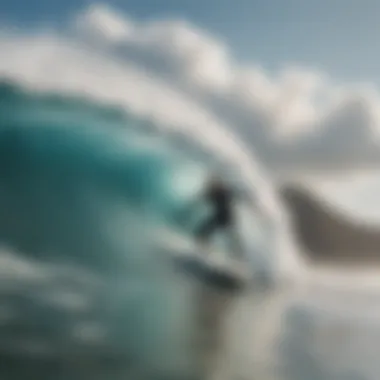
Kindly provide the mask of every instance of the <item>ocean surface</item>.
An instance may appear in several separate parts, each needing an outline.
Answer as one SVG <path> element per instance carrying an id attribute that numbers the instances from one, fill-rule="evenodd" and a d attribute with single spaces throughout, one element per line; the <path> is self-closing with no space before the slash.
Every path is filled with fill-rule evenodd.
<path id="1" fill-rule="evenodd" d="M 63 91 L 37 88 L 7 79 L 0 84 L 0 302 L 0 379 L 161 379 L 334 380 L 378 380 L 380 372 L 377 350 L 379 331 L 378 320 L 379 283 L 377 274 L 361 274 L 318 271 L 303 264 L 296 246 L 287 245 L 284 238 L 290 234 L 281 205 L 254 166 L 242 173 L 240 160 L 220 156 L 189 135 L 169 132 L 150 120 L 138 117 L 125 108 Z M 270 219 L 262 219 L 242 203 L 237 206 L 239 231 L 248 256 L 252 279 L 250 286 L 242 293 L 230 294 L 174 270 L 160 235 L 164 229 L 178 232 L 190 239 L 196 225 L 208 213 L 207 206 L 196 200 L 211 168 L 218 167 L 228 181 L 261 198 L 270 197 L 276 212 L 260 202 Z M 229 247 L 221 236 L 214 244 Z"/>

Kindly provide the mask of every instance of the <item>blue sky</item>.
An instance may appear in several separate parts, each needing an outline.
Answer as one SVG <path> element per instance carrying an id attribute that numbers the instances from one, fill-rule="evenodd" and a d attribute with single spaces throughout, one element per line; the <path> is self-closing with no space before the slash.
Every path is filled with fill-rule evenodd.
<path id="1" fill-rule="evenodd" d="M 380 2 L 375 0 L 350 1 L 338 0 L 303 1 L 299 0 L 213 0 L 201 1 L 179 0 L 112 0 L 107 3 L 124 11 L 138 19 L 149 19 L 163 17 L 183 18 L 210 31 L 228 44 L 233 51 L 234 56 L 241 61 L 255 61 L 270 70 L 279 68 L 290 63 L 325 71 L 337 81 L 373 81 L 380 83 L 378 63 L 380 58 L 380 50 L 376 41 L 380 30 Z M 5 20 L 25 27 L 35 23 L 63 21 L 76 11 L 93 2 L 86 0 L 29 0 L 3 0 L 0 4 L 0 15 Z"/>

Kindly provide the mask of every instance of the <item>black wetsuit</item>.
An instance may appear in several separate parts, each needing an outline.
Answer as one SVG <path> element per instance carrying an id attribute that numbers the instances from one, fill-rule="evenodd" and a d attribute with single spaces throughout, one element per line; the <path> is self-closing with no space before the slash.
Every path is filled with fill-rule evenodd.
<path id="1" fill-rule="evenodd" d="M 223 186 L 216 186 L 208 189 L 205 195 L 206 200 L 213 208 L 213 212 L 211 216 L 201 225 L 197 232 L 197 236 L 202 240 L 208 239 L 212 233 L 219 229 L 227 229 L 232 226 L 233 222 L 233 209 L 232 204 L 234 197 L 233 192 L 227 188 Z"/>

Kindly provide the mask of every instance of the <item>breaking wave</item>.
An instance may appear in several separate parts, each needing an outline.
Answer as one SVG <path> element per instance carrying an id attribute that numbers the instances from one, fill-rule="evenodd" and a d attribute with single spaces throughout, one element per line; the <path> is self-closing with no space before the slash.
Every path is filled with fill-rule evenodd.
<path id="1" fill-rule="evenodd" d="M 248 186 L 235 163 L 222 160 L 184 135 L 165 133 L 150 120 L 143 120 L 120 108 L 97 103 L 84 97 L 53 92 L 33 90 L 5 80 L 0 86 L 0 236 L 2 247 L 1 304 L 0 349 L 3 355 L 26 355 L 28 362 L 11 370 L 20 375 L 22 371 L 48 370 L 59 357 L 69 361 L 79 357 L 91 362 L 89 375 L 92 379 L 94 371 L 120 371 L 114 378 L 124 377 L 132 372 L 136 378 L 159 378 L 160 374 L 197 371 L 194 332 L 199 330 L 194 314 L 198 306 L 194 299 L 194 290 L 187 282 L 177 278 L 161 255 L 155 237 L 160 228 L 175 229 L 191 238 L 193 228 L 206 209 L 191 207 L 211 167 L 224 171 L 224 176 L 240 186 Z M 241 205 L 238 212 L 241 235 L 251 259 L 252 275 L 257 271 L 276 278 L 276 263 L 281 256 L 278 237 L 281 227 L 274 218 L 269 226 Z M 73 379 L 81 372 L 68 366 L 66 377 Z M 17 326 L 23 326 L 23 332 L 17 333 Z M 39 372 L 40 377 L 48 374 Z"/>

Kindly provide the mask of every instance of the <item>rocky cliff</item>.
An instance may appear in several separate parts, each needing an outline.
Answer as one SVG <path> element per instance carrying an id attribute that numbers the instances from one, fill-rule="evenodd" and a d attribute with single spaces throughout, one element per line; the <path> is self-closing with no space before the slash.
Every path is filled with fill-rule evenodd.
<path id="1" fill-rule="evenodd" d="M 360 263 L 364 264 L 375 260 L 380 262 L 380 226 L 366 224 L 347 215 L 337 207 L 322 199 L 317 193 L 305 186 L 295 185 L 287 185 L 281 187 L 280 194 L 284 201 L 286 207 L 290 213 L 294 224 L 294 228 L 298 242 L 306 253 L 309 259 L 316 261 L 346 261 L 350 263 Z"/>

